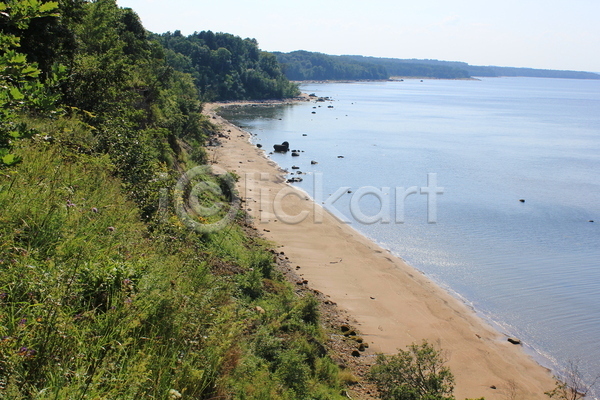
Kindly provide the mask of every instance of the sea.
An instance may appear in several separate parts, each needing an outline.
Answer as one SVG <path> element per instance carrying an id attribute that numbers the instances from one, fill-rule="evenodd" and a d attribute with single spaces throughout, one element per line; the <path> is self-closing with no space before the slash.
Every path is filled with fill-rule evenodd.
<path id="1" fill-rule="evenodd" d="M 252 134 L 252 143 L 260 144 L 268 157 L 302 181 L 294 183 L 356 230 L 403 259 L 472 308 L 503 334 L 520 339 L 526 351 L 540 363 L 559 374 L 572 362 L 589 383 L 600 374 L 600 80 L 528 78 L 482 78 L 478 80 L 429 80 L 407 79 L 403 81 L 303 84 L 300 90 L 313 95 L 312 101 L 279 106 L 226 108 L 221 115 Z M 299 156 L 272 152 L 273 145 L 287 141 Z"/>

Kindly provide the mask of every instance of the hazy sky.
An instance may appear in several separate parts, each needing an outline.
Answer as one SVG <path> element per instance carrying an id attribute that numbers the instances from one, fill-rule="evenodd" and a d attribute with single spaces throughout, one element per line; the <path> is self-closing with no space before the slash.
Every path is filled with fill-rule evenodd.
<path id="1" fill-rule="evenodd" d="M 256 38 L 262 50 L 277 51 L 309 50 L 331 54 L 348 54 L 400 58 L 425 58 L 467 62 L 474 65 L 488 65 L 579 70 L 600 72 L 600 0 L 506 0 L 500 1 L 478 0 L 317 0 L 260 0 L 256 1 L 226 0 L 193 1 L 189 0 L 117 0 L 120 6 L 133 8 L 140 16 L 146 28 L 157 33 L 180 30 L 186 35 L 197 31 L 208 30 L 231 33 L 239 36 Z"/>

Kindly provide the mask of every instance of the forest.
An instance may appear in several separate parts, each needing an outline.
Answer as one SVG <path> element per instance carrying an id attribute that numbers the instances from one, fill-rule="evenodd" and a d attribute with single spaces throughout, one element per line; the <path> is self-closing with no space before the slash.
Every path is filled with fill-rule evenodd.
<path id="1" fill-rule="evenodd" d="M 259 50 L 256 39 L 245 39 L 226 33 L 214 33 L 210 31 L 197 32 L 188 36 L 183 36 L 180 31 L 151 36 L 165 48 L 165 57 L 169 66 L 180 72 L 188 73 L 194 80 L 202 100 L 206 101 L 240 99 L 267 99 L 292 97 L 300 94 L 297 86 L 289 82 L 282 73 L 279 63 L 273 54 Z"/>
<path id="2" fill-rule="evenodd" d="M 600 75 L 595 73 L 579 71 L 568 71 L 488 66 L 475 66 L 462 62 L 421 59 L 405 59 L 370 57 L 355 55 L 345 55 L 337 56 L 305 51 L 296 51 L 288 53 L 274 52 L 287 78 L 294 81 L 313 80 L 384 80 L 393 77 L 427 78 L 440 79 L 466 79 L 474 77 L 533 77 L 583 79 L 600 79 Z"/>
<path id="3" fill-rule="evenodd" d="M 393 75 L 397 75 L 394 71 L 394 66 L 411 64 L 415 65 L 427 65 L 435 67 L 447 67 L 456 70 L 460 70 L 467 75 L 474 77 L 531 77 L 552 78 L 575 79 L 600 79 L 600 75 L 596 73 L 581 71 L 559 70 L 554 70 L 527 68 L 504 67 L 492 66 L 475 66 L 464 62 L 435 60 L 427 59 L 402 59 L 382 58 L 358 56 L 345 56 L 354 60 L 365 62 L 372 62 L 376 64 L 392 65 L 390 71 Z"/>

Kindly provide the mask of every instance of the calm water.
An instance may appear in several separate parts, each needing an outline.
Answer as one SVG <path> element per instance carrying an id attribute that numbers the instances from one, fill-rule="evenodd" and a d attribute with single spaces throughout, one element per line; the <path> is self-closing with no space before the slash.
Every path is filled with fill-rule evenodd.
<path id="1" fill-rule="evenodd" d="M 287 139 L 292 149 L 304 150 L 299 157 L 274 153 L 271 158 L 285 168 L 299 165 L 304 181 L 298 185 L 314 197 L 314 176 L 322 177 L 324 200 L 342 186 L 352 190 L 332 205 L 358 230 L 401 257 L 472 306 L 502 332 L 521 339 L 542 364 L 556 368 L 570 360 L 577 361 L 588 376 L 600 375 L 600 170 L 600 81 L 564 80 L 520 78 L 495 78 L 478 81 L 417 81 L 304 85 L 302 91 L 332 97 L 335 101 L 263 108 L 247 108 L 224 115 L 256 135 L 253 140 L 267 150 Z M 437 185 L 445 189 L 437 198 L 437 224 L 427 224 L 427 196 L 420 194 L 409 195 L 404 202 L 404 224 L 395 223 L 395 187 L 427 187 L 427 173 L 437 173 Z M 352 196 L 365 185 L 377 188 L 391 200 L 389 206 L 370 194 L 358 201 L 360 211 L 367 215 L 390 212 L 391 222 L 366 225 L 357 222 L 348 207 Z"/>

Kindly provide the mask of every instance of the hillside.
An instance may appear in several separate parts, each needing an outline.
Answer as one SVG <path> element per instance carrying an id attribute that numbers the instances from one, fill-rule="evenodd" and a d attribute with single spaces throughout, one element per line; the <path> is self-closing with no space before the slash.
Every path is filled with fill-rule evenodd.
<path id="1" fill-rule="evenodd" d="M 201 98 L 209 96 L 270 97 L 278 84 L 294 90 L 268 55 L 261 55 L 256 43 L 229 35 L 221 46 L 241 43 L 251 55 L 222 47 L 210 50 L 208 64 L 190 63 L 191 73 L 173 68 L 167 60 L 179 57 L 145 30 L 134 10 L 119 8 L 114 0 L 47 2 L 20 0 L 0 5 L 0 399 L 213 399 L 217 398 L 272 399 L 341 399 L 347 383 L 357 379 L 336 365 L 326 350 L 327 334 L 320 316 L 320 303 L 309 290 L 300 291 L 282 275 L 284 261 L 247 223 L 244 212 L 235 204 L 234 174 L 215 175 L 206 166 L 205 142 L 218 139 L 217 128 L 202 112 Z M 194 71 L 210 80 L 209 89 L 201 93 L 195 81 Z M 230 203 L 232 208 L 206 213 L 202 211 Z M 220 220 L 227 222 L 218 229 L 210 229 Z M 235 85 L 219 91 L 224 81 Z"/>
<path id="2" fill-rule="evenodd" d="M 462 62 L 431 60 L 383 58 L 352 55 L 335 56 L 304 51 L 295 51 L 288 53 L 274 53 L 281 64 L 287 78 L 294 81 L 311 80 L 356 80 L 387 79 L 393 76 L 424 78 L 449 79 L 464 79 L 474 77 L 496 77 L 511 76 L 580 79 L 600 79 L 600 75 L 595 73 L 579 71 L 568 71 L 490 66 L 475 66 Z"/>
<path id="3" fill-rule="evenodd" d="M 283 74 L 281 68 L 273 54 L 259 50 L 257 41 L 253 39 L 245 39 L 226 33 L 214 33 L 210 31 L 197 32 L 188 36 L 183 36 L 178 30 L 173 33 L 155 34 L 150 37 L 163 46 L 168 65 L 178 71 L 190 74 L 193 78 L 202 100 L 206 101 L 244 99 L 277 99 L 293 97 L 299 94 L 297 86 L 289 82 Z"/>
<path id="4" fill-rule="evenodd" d="M 524 68 L 489 66 L 475 66 L 462 62 L 434 60 L 404 59 L 377 58 L 373 57 L 352 56 L 343 56 L 357 61 L 366 62 L 372 62 L 377 65 L 388 65 L 392 66 L 389 70 L 394 75 L 394 66 L 399 66 L 408 64 L 417 65 L 429 65 L 437 67 L 446 67 L 463 70 L 469 75 L 475 77 L 535 77 L 554 78 L 577 79 L 600 79 L 600 75 L 592 72 L 577 71 Z"/>
<path id="5" fill-rule="evenodd" d="M 469 74 L 464 70 L 450 66 L 421 63 L 410 63 L 398 62 L 401 60 L 352 56 L 334 56 L 304 51 L 296 51 L 289 53 L 274 53 L 281 64 L 287 78 L 294 81 L 311 80 L 378 80 L 387 79 L 391 76 L 419 77 L 447 79 L 460 79 L 469 78 Z"/>

